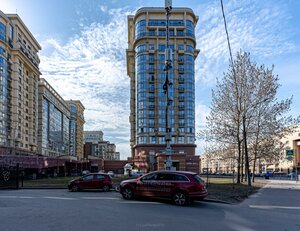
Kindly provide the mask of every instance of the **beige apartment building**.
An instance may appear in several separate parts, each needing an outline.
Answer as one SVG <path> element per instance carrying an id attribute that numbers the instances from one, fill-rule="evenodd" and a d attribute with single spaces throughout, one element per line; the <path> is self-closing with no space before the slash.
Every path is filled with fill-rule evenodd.
<path id="1" fill-rule="evenodd" d="M 40 61 L 38 55 L 41 47 L 29 30 L 17 14 L 4 14 L 1 10 L 0 13 L 0 99 L 0 146 L 7 148 L 16 148 L 23 151 L 36 152 L 38 144 L 38 92 L 38 85 L 40 73 L 39 68 Z"/>
<path id="2" fill-rule="evenodd" d="M 96 158 L 104 160 L 120 160 L 120 153 L 116 151 L 116 145 L 108 141 L 104 141 L 103 138 L 103 132 L 101 131 L 84 131 L 84 137 L 85 157 L 92 159 Z"/>
<path id="3" fill-rule="evenodd" d="M 70 131 L 69 129 L 70 137 L 70 148 L 69 152 L 71 157 L 72 156 L 77 157 L 78 160 L 84 159 L 84 142 L 83 137 L 84 139 L 83 132 L 83 127 L 85 122 L 84 119 L 84 112 L 85 108 L 81 102 L 80 100 L 69 100 L 64 102 L 68 103 L 67 104 L 69 108 L 70 112 Z"/>
<path id="4" fill-rule="evenodd" d="M 163 87 L 166 79 L 164 70 L 165 64 L 166 34 L 166 14 L 164 8 L 154 7 L 146 7 L 138 10 L 135 15 L 128 16 L 128 49 L 126 50 L 127 66 L 127 74 L 130 78 L 130 128 L 131 126 L 130 140 L 133 162 L 143 171 L 153 170 L 155 166 L 164 167 L 159 163 L 163 163 L 164 155 L 166 144 L 165 138 L 166 134 L 166 98 Z M 169 90 L 170 96 L 173 100 L 168 113 L 171 132 L 171 146 L 173 153 L 173 164 L 178 169 L 182 169 L 195 154 L 195 72 L 194 68 L 196 59 L 199 51 L 196 47 L 195 28 L 198 18 L 190 8 L 173 8 L 171 14 L 169 22 L 170 47 L 172 50 L 172 68 L 169 72 L 169 81 L 173 83 Z M 175 155 L 179 155 L 178 159 Z"/>
<path id="5" fill-rule="evenodd" d="M 39 82 L 39 93 L 38 100 L 39 104 L 38 115 L 38 153 L 39 153 L 45 156 L 54 157 L 69 156 L 69 142 L 70 144 L 69 134 L 70 112 L 69 107 L 64 100 L 53 88 L 45 79 L 41 78 Z"/>

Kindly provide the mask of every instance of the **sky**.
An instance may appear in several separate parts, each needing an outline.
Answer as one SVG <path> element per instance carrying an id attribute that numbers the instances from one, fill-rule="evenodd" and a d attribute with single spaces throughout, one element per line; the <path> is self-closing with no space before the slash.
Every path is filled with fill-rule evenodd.
<path id="1" fill-rule="evenodd" d="M 17 13 L 40 44 L 43 49 L 39 52 L 41 77 L 46 79 L 64 99 L 81 100 L 85 108 L 85 130 L 102 130 L 104 134 L 104 139 L 116 144 L 118 150 L 121 154 L 121 160 L 131 155 L 129 142 L 130 136 L 129 111 L 130 84 L 126 69 L 127 27 L 127 15 L 133 15 L 140 7 L 164 7 L 164 0 L 29 0 L 0 0 L 0 10 L 6 13 Z M 234 56 L 240 50 L 250 52 L 251 59 L 259 65 L 263 64 L 267 67 L 274 65 L 274 73 L 279 75 L 281 86 L 278 92 L 278 101 L 293 96 L 293 103 L 289 113 L 294 116 L 300 116 L 300 0 L 223 0 L 228 30 Z M 215 86 L 217 78 L 221 78 L 228 69 L 229 61 L 229 55 L 220 2 L 219 0 L 173 0 L 173 7 L 190 7 L 199 18 L 196 29 L 197 48 L 201 50 L 195 63 L 196 109 L 196 132 L 205 126 L 205 119 L 208 114 L 211 101 L 211 92 Z M 203 141 L 196 139 L 197 154 L 201 154 L 204 146 Z"/>

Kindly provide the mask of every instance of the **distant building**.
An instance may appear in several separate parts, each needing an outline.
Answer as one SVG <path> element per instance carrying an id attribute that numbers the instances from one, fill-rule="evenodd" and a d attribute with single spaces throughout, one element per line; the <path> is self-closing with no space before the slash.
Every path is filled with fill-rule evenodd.
<path id="1" fill-rule="evenodd" d="M 69 132 L 70 120 L 69 122 L 70 114 L 69 107 L 63 99 L 49 84 L 46 80 L 41 78 L 39 84 L 39 95 L 38 99 L 39 103 L 38 124 L 39 125 L 38 136 L 38 152 L 43 155 L 53 157 L 65 155 L 69 155 Z"/>
<path id="2" fill-rule="evenodd" d="M 285 147 L 283 150 L 278 153 L 279 161 L 272 161 L 265 158 L 257 159 L 255 173 L 265 173 L 266 171 L 273 172 L 284 172 L 286 173 L 295 171 L 297 167 L 297 172 L 300 172 L 300 126 L 299 124 L 294 133 L 287 136 L 281 139 L 281 143 L 283 143 Z M 237 163 L 236 158 L 226 158 L 222 157 L 222 153 L 226 152 L 230 152 L 232 156 L 237 156 L 237 150 L 233 149 L 228 150 L 217 150 L 213 152 L 206 154 L 200 156 L 200 166 L 201 172 L 205 172 L 216 173 L 216 172 L 223 173 L 232 173 L 233 171 L 237 172 Z M 286 150 L 292 150 L 294 154 L 290 159 L 286 154 Z M 253 161 L 250 161 L 250 170 L 253 171 Z"/>
<path id="3" fill-rule="evenodd" d="M 101 131 L 84 131 L 84 143 L 89 143 L 87 142 L 93 143 L 97 143 L 103 141 L 103 132 Z"/>
<path id="4" fill-rule="evenodd" d="M 84 146 L 83 137 L 83 126 L 85 122 L 84 119 L 84 112 L 85 108 L 82 103 L 78 100 L 69 100 L 65 102 L 68 104 L 70 112 L 70 126 L 69 130 L 70 134 L 70 154 L 71 156 L 75 156 L 79 159 L 83 159 L 84 157 L 84 151 L 83 144 Z"/>
<path id="5" fill-rule="evenodd" d="M 41 49 L 40 45 L 17 14 L 5 14 L 0 10 L 0 122 L 0 147 L 9 148 L 32 152 L 37 152 L 38 141 L 37 137 L 38 133 L 38 85 L 40 73 L 39 68 L 40 59 L 38 53 Z"/>
<path id="6" fill-rule="evenodd" d="M 85 153 L 85 157 L 92 158 L 97 158 L 105 160 L 120 160 L 120 153 L 116 151 L 116 145 L 108 141 L 104 141 L 103 138 L 103 132 L 101 131 L 84 131 L 84 139 L 85 149 L 84 147 Z"/>

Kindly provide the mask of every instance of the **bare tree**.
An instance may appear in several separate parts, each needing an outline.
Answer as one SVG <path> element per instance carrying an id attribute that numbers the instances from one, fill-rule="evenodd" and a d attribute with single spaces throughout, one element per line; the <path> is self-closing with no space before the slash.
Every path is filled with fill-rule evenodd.
<path id="1" fill-rule="evenodd" d="M 209 131 L 214 140 L 230 147 L 235 146 L 238 151 L 238 177 L 237 182 L 240 183 L 240 178 L 244 164 L 248 186 L 251 186 L 250 169 L 249 164 L 252 157 L 254 164 L 258 158 L 266 157 L 269 158 L 278 154 L 275 149 L 271 149 L 266 153 L 266 148 L 279 142 L 279 138 L 288 131 L 287 126 L 293 124 L 291 117 L 284 117 L 284 114 L 289 111 L 290 106 L 292 102 L 292 98 L 278 102 L 276 97 L 277 91 L 280 86 L 278 76 L 273 75 L 273 68 L 267 69 L 263 66 L 258 66 L 250 60 L 250 53 L 239 52 L 233 64 L 229 69 L 228 73 L 225 73 L 221 81 L 217 81 L 216 89 L 212 93 L 212 99 L 211 110 L 207 120 Z"/>

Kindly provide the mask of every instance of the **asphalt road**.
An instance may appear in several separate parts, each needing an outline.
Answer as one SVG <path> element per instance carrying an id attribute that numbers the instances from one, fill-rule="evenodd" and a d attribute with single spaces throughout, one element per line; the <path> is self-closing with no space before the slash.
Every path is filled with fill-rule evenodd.
<path id="1" fill-rule="evenodd" d="M 117 192 L 82 192 L 74 193 L 63 190 L 4 190 L 0 191 L 0 231 L 36 231 L 65 230 L 80 231 L 99 230 L 104 231 L 133 230 L 178 231 L 201 230 L 223 230 L 249 231 L 254 230 L 274 231 L 279 230 L 300 231 L 300 183 L 276 181 L 270 183 L 250 198 L 237 205 L 232 205 L 208 202 L 197 202 L 188 207 L 179 207 L 167 202 L 143 200 L 131 201 L 123 200 Z"/>

